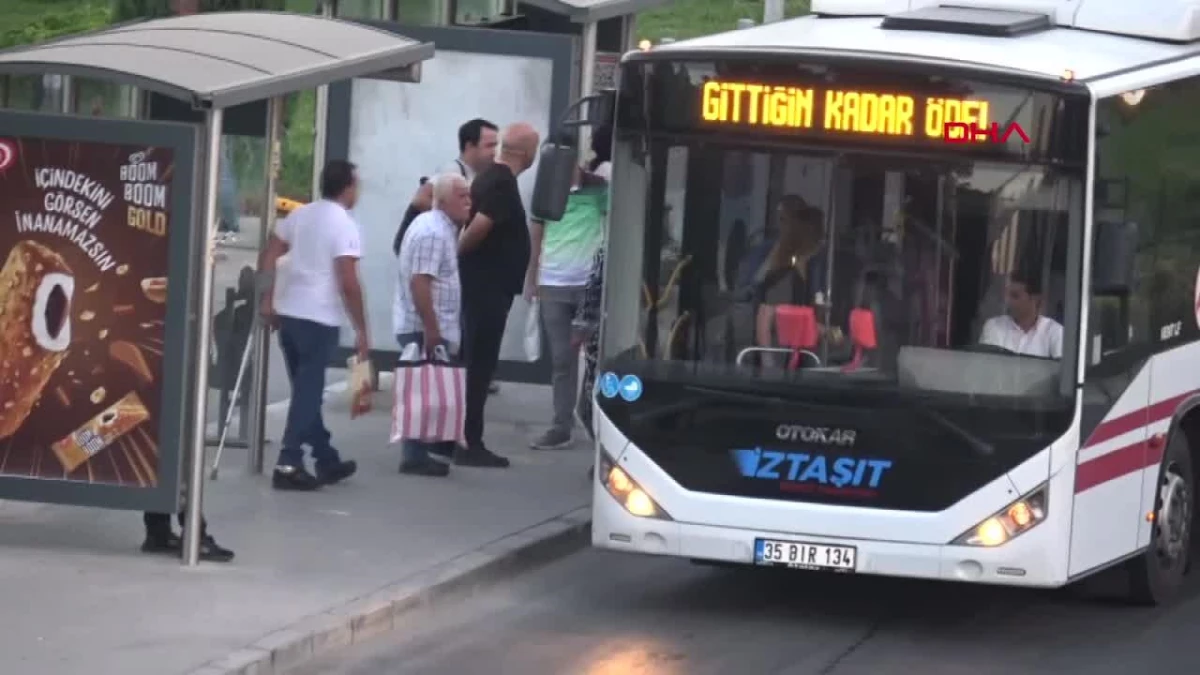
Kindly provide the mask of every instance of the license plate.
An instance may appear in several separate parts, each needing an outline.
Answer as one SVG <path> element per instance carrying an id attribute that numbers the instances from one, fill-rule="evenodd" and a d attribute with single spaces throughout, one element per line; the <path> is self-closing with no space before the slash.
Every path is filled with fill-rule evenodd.
<path id="1" fill-rule="evenodd" d="M 855 572 L 857 564 L 857 551 L 855 547 L 847 546 L 840 546 L 766 539 L 756 539 L 755 552 L 755 563 L 760 565 L 775 566 L 814 570 L 829 570 L 841 572 Z"/>

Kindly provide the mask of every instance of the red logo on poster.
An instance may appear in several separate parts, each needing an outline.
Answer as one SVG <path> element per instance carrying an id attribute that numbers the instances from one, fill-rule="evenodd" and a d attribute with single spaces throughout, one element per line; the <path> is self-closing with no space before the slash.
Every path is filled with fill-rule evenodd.
<path id="1" fill-rule="evenodd" d="M 17 155 L 16 146 L 10 141 L 0 139 L 0 172 L 6 170 L 16 161 Z"/>

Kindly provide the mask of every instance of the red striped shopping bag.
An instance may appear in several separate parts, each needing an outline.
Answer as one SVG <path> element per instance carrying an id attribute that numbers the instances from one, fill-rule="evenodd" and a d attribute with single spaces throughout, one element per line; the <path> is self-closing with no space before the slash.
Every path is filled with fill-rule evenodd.
<path id="1" fill-rule="evenodd" d="M 465 368 L 447 359 L 434 358 L 410 361 L 399 360 L 395 370 L 391 441 L 415 440 L 427 442 L 454 441 L 460 444 L 464 442 L 463 432 L 465 413 Z"/>

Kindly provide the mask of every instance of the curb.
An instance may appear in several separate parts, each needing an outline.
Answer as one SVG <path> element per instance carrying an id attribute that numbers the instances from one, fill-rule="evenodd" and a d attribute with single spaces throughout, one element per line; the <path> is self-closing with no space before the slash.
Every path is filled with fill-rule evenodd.
<path id="1" fill-rule="evenodd" d="M 337 650 L 372 639 L 400 627 L 395 621 L 407 614 L 453 600 L 468 597 L 481 588 L 576 552 L 590 543 L 591 507 L 581 507 L 490 543 L 482 547 L 329 611 L 306 619 L 264 637 L 251 645 L 190 671 L 187 675 L 279 675 L 305 662 Z"/>

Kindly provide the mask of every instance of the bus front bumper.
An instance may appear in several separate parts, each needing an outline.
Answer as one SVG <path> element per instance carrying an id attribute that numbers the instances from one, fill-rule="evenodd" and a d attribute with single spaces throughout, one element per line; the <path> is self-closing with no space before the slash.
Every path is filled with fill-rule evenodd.
<path id="1" fill-rule="evenodd" d="M 854 573 L 887 576 L 1034 587 L 1060 587 L 1068 580 L 1056 574 L 1050 556 L 1055 547 L 1045 539 L 1053 535 L 1052 529 L 1038 527 L 996 548 L 923 544 L 861 539 L 840 539 L 796 533 L 784 533 L 690 523 L 633 516 L 597 482 L 593 497 L 592 543 L 594 547 L 632 553 L 669 556 L 728 563 L 755 565 L 757 540 L 798 543 L 826 547 L 854 547 Z"/>

